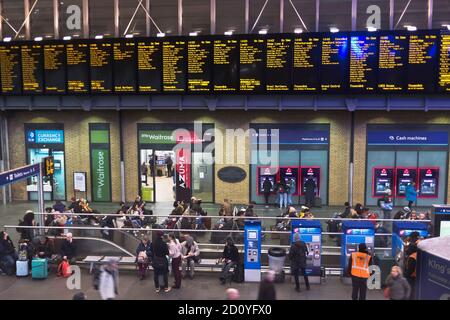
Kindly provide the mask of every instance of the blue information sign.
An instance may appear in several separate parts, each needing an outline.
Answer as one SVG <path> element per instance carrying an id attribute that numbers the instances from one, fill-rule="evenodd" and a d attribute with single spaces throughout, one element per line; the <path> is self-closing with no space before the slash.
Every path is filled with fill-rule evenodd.
<path id="1" fill-rule="evenodd" d="M 64 143 L 64 131 L 62 130 L 28 130 L 26 134 L 28 143 L 47 144 L 60 144 Z"/>
<path id="2" fill-rule="evenodd" d="M 367 135 L 367 141 L 368 145 L 444 145 L 448 145 L 448 132 L 442 131 L 369 131 Z"/>
<path id="3" fill-rule="evenodd" d="M 39 174 L 39 163 L 37 164 L 29 165 L 27 166 L 12 170 L 0 173 L 0 186 L 2 186 L 17 182 L 22 180 L 33 176 Z"/>

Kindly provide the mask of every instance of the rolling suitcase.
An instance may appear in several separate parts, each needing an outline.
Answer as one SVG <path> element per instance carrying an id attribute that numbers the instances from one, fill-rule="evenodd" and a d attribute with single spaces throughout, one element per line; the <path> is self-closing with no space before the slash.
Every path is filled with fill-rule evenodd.
<path id="1" fill-rule="evenodd" d="M 28 260 L 17 260 L 16 263 L 16 276 L 19 277 L 24 277 L 28 276 L 29 272 L 28 265 Z"/>
<path id="2" fill-rule="evenodd" d="M 48 269 L 47 260 L 45 259 L 33 259 L 32 262 L 32 271 L 31 271 L 33 280 L 34 279 L 46 279 L 48 276 Z"/>

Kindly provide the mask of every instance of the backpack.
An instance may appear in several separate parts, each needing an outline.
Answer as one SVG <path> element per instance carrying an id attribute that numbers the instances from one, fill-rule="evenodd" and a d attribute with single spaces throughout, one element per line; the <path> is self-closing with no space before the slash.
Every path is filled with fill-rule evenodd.
<path id="1" fill-rule="evenodd" d="M 244 282 L 244 265 L 240 264 L 238 264 L 234 267 L 234 271 L 232 277 L 232 281 L 237 282 L 235 283 L 240 283 Z"/>
<path id="2" fill-rule="evenodd" d="M 59 264 L 58 269 L 58 276 L 67 277 L 71 276 L 71 274 L 72 274 L 70 269 L 70 265 L 67 260 L 64 260 Z"/>
<path id="3" fill-rule="evenodd" d="M 92 280 L 93 286 L 95 290 L 99 290 L 99 286 L 100 282 L 101 271 L 99 267 L 94 267 L 93 272 L 93 276 Z"/>

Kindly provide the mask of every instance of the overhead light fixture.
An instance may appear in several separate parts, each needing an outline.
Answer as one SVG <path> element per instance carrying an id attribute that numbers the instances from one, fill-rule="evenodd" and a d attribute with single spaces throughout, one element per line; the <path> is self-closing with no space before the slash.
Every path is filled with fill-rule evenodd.
<path id="1" fill-rule="evenodd" d="M 450 24 L 443 24 L 442 27 L 447 28 L 447 30 L 450 30 Z"/>
<path id="2" fill-rule="evenodd" d="M 12 39 L 12 37 L 6 37 L 2 40 L 5 42 L 10 42 Z"/>
<path id="3" fill-rule="evenodd" d="M 198 32 L 196 31 L 192 32 L 191 33 L 190 31 L 189 36 L 197 36 L 198 34 Z"/>
<path id="4" fill-rule="evenodd" d="M 336 27 L 330 27 L 330 31 L 331 33 L 335 33 L 339 32 L 339 29 Z"/>
<path id="5" fill-rule="evenodd" d="M 39 36 L 40 37 L 36 37 L 35 36 L 34 41 L 42 41 L 43 39 L 43 37 Z"/>
<path id="6" fill-rule="evenodd" d="M 67 41 L 72 39 L 72 37 L 70 36 L 65 36 L 64 35 L 63 40 Z"/>
<path id="7" fill-rule="evenodd" d="M 132 38 L 135 36 L 132 34 L 129 34 L 125 35 L 125 38 Z"/>
<path id="8" fill-rule="evenodd" d="M 97 35 L 96 34 L 95 39 L 103 39 L 103 35 Z"/>
<path id="9" fill-rule="evenodd" d="M 410 25 L 406 25 L 405 27 L 407 30 L 408 31 L 417 31 L 417 27 L 415 26 Z"/>
<path id="10" fill-rule="evenodd" d="M 294 33 L 298 34 L 303 33 L 303 29 L 301 28 L 295 28 L 294 31 Z"/>
<path id="11" fill-rule="evenodd" d="M 367 27 L 367 29 L 369 32 L 373 32 L 377 31 L 377 28 L 373 27 Z"/>
<path id="12" fill-rule="evenodd" d="M 165 37 L 165 33 L 159 32 L 161 33 L 157 33 L 157 37 Z"/>
<path id="13" fill-rule="evenodd" d="M 233 35 L 234 30 L 227 30 L 229 31 L 225 31 L 224 34 L 229 36 Z"/>
<path id="14" fill-rule="evenodd" d="M 268 30 L 266 29 L 261 29 L 260 31 L 259 29 L 259 34 L 260 34 L 264 35 L 268 33 Z"/>

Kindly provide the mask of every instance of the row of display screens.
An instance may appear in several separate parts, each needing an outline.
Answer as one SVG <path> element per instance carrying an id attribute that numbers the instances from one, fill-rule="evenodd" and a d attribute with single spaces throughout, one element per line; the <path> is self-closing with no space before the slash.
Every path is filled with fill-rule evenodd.
<path id="1" fill-rule="evenodd" d="M 383 197 L 388 189 L 398 197 L 406 197 L 406 190 L 408 185 L 414 182 L 416 185 L 414 189 L 419 191 L 417 196 L 420 197 L 431 198 L 438 197 L 439 177 L 439 168 L 400 168 L 376 167 L 373 170 L 373 184 L 372 195 L 375 197 Z"/>
<path id="2" fill-rule="evenodd" d="M 429 93 L 450 91 L 450 35 L 431 30 L 414 32 L 360 32 L 224 36 L 152 38 L 27 42 L 0 43 L 1 93 L 6 94 L 63 94 L 162 93 L 173 94 L 199 93 L 203 94 L 218 93 L 363 93 L 412 92 Z"/>

